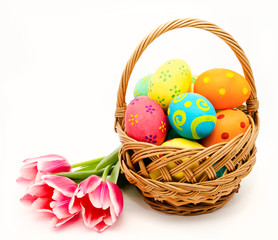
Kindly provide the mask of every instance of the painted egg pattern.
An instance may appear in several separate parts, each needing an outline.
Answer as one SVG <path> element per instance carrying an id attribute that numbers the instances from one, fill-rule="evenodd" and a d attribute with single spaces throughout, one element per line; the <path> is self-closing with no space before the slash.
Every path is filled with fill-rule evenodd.
<path id="1" fill-rule="evenodd" d="M 194 85 L 196 81 L 196 80 L 198 77 L 198 75 L 192 75 L 191 85 L 190 90 L 190 92 L 194 92 Z"/>
<path id="2" fill-rule="evenodd" d="M 174 98 L 169 106 L 168 111 L 168 117 L 170 124 L 175 131 L 180 135 L 185 138 L 192 139 L 200 139 L 205 137 L 209 135 L 213 130 L 215 126 L 216 118 L 216 113 L 214 108 L 212 104 L 204 97 L 198 94 L 192 93 L 183 93 Z"/>
<path id="3" fill-rule="evenodd" d="M 217 143 L 224 142 L 228 142 L 240 134 L 245 133 L 248 128 L 250 124 L 249 120 L 246 114 L 239 110 L 234 109 L 230 109 L 228 110 L 224 110 L 220 111 L 215 115 L 217 115 L 216 126 L 212 133 L 208 136 L 200 141 L 206 147 L 208 147 Z"/>
<path id="4" fill-rule="evenodd" d="M 132 138 L 138 141 L 146 142 L 151 143 L 156 145 L 160 145 L 164 140 L 166 136 L 167 132 L 167 117 L 164 112 L 160 105 L 153 100 L 146 96 L 139 96 L 131 101 L 126 110 L 125 115 L 125 127 L 127 135 Z"/>
<path id="5" fill-rule="evenodd" d="M 140 79 L 136 84 L 134 90 L 134 98 L 135 98 L 139 96 L 148 96 L 148 87 L 152 74 L 150 74 Z"/>
<path id="6" fill-rule="evenodd" d="M 160 104 L 164 111 L 166 111 L 169 105 L 173 98 L 182 93 L 190 91 L 191 81 L 191 71 L 188 65 L 185 61 L 178 59 L 174 59 L 169 61 L 168 61 L 159 67 L 151 77 L 148 89 L 148 96 L 155 101 Z"/>
<path id="7" fill-rule="evenodd" d="M 235 108 L 239 106 L 245 102 L 249 97 L 251 92 L 251 88 L 247 80 L 241 75 L 233 71 L 226 69 L 219 68 L 215 68 L 207 71 L 199 75 L 194 85 L 194 92 L 202 95 L 208 99 L 213 105 L 217 110 L 230 109 Z"/>

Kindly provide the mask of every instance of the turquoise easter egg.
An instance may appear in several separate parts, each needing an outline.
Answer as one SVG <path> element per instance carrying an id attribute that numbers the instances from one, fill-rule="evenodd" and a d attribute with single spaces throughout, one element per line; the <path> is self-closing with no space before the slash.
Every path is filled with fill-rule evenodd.
<path id="1" fill-rule="evenodd" d="M 216 119 L 216 113 L 214 108 L 212 104 L 204 97 L 198 94 L 194 93 L 182 93 L 174 98 L 170 104 L 168 110 L 168 117 L 170 124 L 175 131 L 180 135 L 185 138 L 192 139 L 201 139 L 207 136 L 212 132 L 215 127 Z"/>
<path id="2" fill-rule="evenodd" d="M 152 74 L 150 74 L 142 78 L 137 82 L 135 87 L 134 90 L 134 98 L 135 98 L 139 96 L 148 96 L 148 87 L 150 80 L 152 76 Z"/>

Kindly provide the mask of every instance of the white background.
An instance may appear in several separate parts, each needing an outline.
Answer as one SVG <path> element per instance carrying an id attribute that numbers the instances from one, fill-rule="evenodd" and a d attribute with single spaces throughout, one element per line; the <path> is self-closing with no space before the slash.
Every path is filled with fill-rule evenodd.
<path id="1" fill-rule="evenodd" d="M 0 7 L 0 91 L 1 214 L 1 239 L 106 239 L 185 239 L 250 239 L 254 238 L 273 239 L 277 237 L 277 199 L 274 195 L 277 191 L 277 127 L 277 33 L 275 0 L 225 1 L 179 1 L 175 0 L 161 1 L 142 0 L 138 1 L 75 1 L 1 0 Z M 121 74 L 129 57 L 144 36 L 159 25 L 167 21 L 187 17 L 200 18 L 215 23 L 233 35 L 243 48 L 250 61 L 254 72 L 260 105 L 261 128 L 257 144 L 258 149 L 257 162 L 251 174 L 242 181 L 240 191 L 221 209 L 213 213 L 199 216 L 182 216 L 168 215 L 151 209 L 141 198 L 133 186 L 127 186 L 124 190 L 124 211 L 116 224 L 101 234 L 86 228 L 80 219 L 57 230 L 50 228 L 49 218 L 20 204 L 19 199 L 24 192 L 15 182 L 23 159 L 53 153 L 63 155 L 72 163 L 87 160 L 107 154 L 119 145 L 118 135 L 113 130 L 116 96 Z M 196 29 L 181 29 L 165 34 L 154 42 L 144 53 L 137 64 L 131 77 L 127 95 L 127 102 L 131 101 L 133 88 L 138 79 L 152 72 L 164 62 L 172 58 L 181 58 L 188 62 L 194 75 L 214 67 L 224 67 L 242 73 L 240 65 L 230 49 L 219 39 L 209 33 Z"/>

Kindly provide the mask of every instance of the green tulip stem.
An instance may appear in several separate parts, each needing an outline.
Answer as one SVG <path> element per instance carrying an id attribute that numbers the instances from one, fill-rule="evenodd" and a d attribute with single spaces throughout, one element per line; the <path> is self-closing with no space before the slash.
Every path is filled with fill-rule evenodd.
<path id="1" fill-rule="evenodd" d="M 112 166 L 113 165 L 107 165 L 109 166 L 105 166 L 107 167 L 105 168 L 103 173 L 102 176 L 102 180 L 105 181 Z"/>
<path id="2" fill-rule="evenodd" d="M 80 167 L 90 165 L 92 164 L 101 162 L 105 157 L 102 157 L 98 158 L 82 162 L 73 164 L 72 163 L 71 168 L 73 168 Z"/>

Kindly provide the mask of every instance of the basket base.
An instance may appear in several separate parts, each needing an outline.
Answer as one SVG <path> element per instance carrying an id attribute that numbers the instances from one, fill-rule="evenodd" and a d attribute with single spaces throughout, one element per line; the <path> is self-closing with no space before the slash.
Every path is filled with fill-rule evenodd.
<path id="1" fill-rule="evenodd" d="M 221 197 L 216 203 L 212 204 L 205 203 L 193 204 L 189 204 L 181 206 L 173 206 L 164 202 L 157 201 L 152 198 L 148 198 L 144 196 L 143 197 L 144 201 L 149 204 L 152 208 L 166 213 L 180 215 L 196 215 L 208 213 L 212 212 L 222 207 L 231 199 L 234 194 L 238 192 L 240 186 L 238 185 L 239 186 L 235 189 L 228 195 Z"/>

